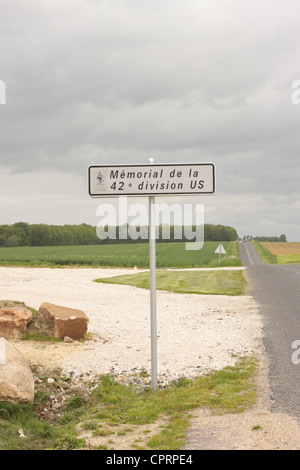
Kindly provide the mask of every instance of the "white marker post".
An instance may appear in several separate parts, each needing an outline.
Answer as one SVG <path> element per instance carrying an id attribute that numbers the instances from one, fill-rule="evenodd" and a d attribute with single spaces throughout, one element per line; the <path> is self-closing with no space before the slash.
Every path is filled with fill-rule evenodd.
<path id="1" fill-rule="evenodd" d="M 221 242 L 215 251 L 215 253 L 218 253 L 219 255 L 219 265 L 220 267 L 221 258 L 221 254 L 226 254 L 226 252 Z"/>
<path id="2" fill-rule="evenodd" d="M 155 213 L 155 197 L 150 195 L 149 200 L 149 244 L 150 266 L 150 307 L 151 329 L 151 385 L 152 389 L 156 389 L 157 385 L 157 320 L 156 297 L 156 236 Z M 154 160 L 150 158 L 148 163 L 153 164 Z"/>

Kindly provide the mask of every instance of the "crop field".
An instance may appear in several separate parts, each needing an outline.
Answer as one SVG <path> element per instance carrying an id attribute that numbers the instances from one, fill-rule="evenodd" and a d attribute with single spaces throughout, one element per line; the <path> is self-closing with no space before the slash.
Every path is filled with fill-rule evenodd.
<path id="1" fill-rule="evenodd" d="M 300 256 L 300 242 L 261 242 L 261 244 L 267 248 L 272 254 L 277 255 L 292 255 L 299 254 Z"/>
<path id="2" fill-rule="evenodd" d="M 260 244 L 266 249 L 273 255 L 277 258 L 277 264 L 300 264 L 300 242 L 261 242 Z"/>
<path id="3" fill-rule="evenodd" d="M 42 267 L 84 266 L 95 267 L 99 266 L 104 267 L 128 267 L 149 268 L 149 243 L 137 243 L 135 244 L 113 244 L 69 246 L 29 247 L 18 247 L 14 248 L 0 247 L 0 265 L 5 266 L 5 265 Z M 220 242 L 205 242 L 202 250 L 186 250 L 184 242 L 174 242 L 170 243 L 156 243 L 156 257 L 157 267 L 218 267 L 219 255 L 214 253 Z M 221 266 L 240 266 L 241 264 L 238 253 L 237 242 L 222 242 L 227 254 L 221 256 Z"/>

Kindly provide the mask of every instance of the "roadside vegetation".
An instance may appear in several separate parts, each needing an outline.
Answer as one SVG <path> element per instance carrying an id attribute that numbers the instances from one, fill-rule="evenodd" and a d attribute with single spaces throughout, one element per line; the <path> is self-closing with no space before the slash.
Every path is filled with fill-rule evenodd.
<path id="1" fill-rule="evenodd" d="M 258 254 L 263 262 L 263 263 L 268 264 L 278 264 L 278 261 L 277 256 L 272 254 L 268 249 L 263 246 L 260 242 L 253 240 L 252 242 Z"/>
<path id="2" fill-rule="evenodd" d="M 72 383 L 71 379 L 62 376 L 60 371 L 43 371 L 36 365 L 35 372 L 36 393 L 34 403 L 0 403 L 0 450 L 29 450 L 118 449 L 125 449 L 122 445 L 126 437 L 126 449 L 140 449 L 173 450 L 180 449 L 185 443 L 186 431 L 189 426 L 193 410 L 201 406 L 215 413 L 242 412 L 255 404 L 257 396 L 256 383 L 257 361 L 252 357 L 238 359 L 235 366 L 216 371 L 193 380 L 181 379 L 161 389 L 151 390 L 146 382 L 143 388 L 119 382 L 111 375 L 102 375 L 97 380 L 83 386 Z M 140 375 L 145 379 L 145 371 L 140 371 Z"/>
<path id="3" fill-rule="evenodd" d="M 209 271 L 156 271 L 156 289 L 179 293 L 221 295 L 243 295 L 246 291 L 247 284 L 242 270 L 228 270 L 221 271 L 217 270 Z M 150 272 L 143 272 L 132 275 L 124 275 L 101 279 L 97 279 L 96 282 L 103 283 L 129 285 L 145 289 L 150 289 Z"/>

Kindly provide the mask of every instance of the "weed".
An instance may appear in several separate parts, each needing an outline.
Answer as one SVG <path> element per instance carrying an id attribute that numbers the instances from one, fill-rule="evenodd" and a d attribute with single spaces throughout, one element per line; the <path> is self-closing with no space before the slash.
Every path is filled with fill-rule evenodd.
<path id="1" fill-rule="evenodd" d="M 25 341 L 27 340 L 31 341 L 56 342 L 62 342 L 63 340 L 59 338 L 52 337 L 42 333 L 38 332 L 34 333 L 26 333 L 23 335 L 22 335 L 21 339 Z"/>
<path id="2" fill-rule="evenodd" d="M 259 425 L 254 425 L 252 428 L 252 430 L 262 430 L 262 427 Z"/>

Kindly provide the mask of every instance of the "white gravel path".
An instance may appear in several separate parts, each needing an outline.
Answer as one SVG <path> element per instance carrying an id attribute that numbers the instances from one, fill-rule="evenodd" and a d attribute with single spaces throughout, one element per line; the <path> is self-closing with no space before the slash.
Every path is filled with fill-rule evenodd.
<path id="1" fill-rule="evenodd" d="M 31 342 L 19 342 L 18 347 L 24 350 L 32 363 L 43 362 L 50 366 L 58 365 L 66 372 L 76 375 L 95 374 L 113 372 L 120 376 L 141 368 L 151 372 L 150 320 L 149 291 L 132 287 L 95 283 L 94 279 L 138 272 L 131 269 L 75 269 L 69 268 L 59 269 L 0 267 L 0 300 L 17 300 L 37 309 L 45 302 L 83 310 L 89 318 L 89 331 L 91 339 L 83 343 L 41 345 Z M 213 369 L 219 369 L 232 364 L 236 359 L 235 355 L 244 355 L 261 349 L 262 323 L 256 304 L 251 297 L 246 295 L 238 297 L 174 294 L 157 290 L 158 358 L 158 378 L 163 382 L 171 380 L 179 376 L 191 377 Z"/>

